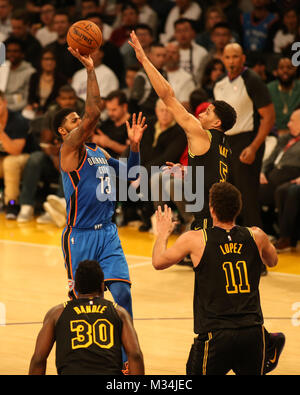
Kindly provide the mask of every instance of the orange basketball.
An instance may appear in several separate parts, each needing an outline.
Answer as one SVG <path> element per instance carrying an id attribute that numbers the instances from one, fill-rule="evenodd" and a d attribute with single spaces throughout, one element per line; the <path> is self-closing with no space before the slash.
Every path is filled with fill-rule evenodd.
<path id="1" fill-rule="evenodd" d="M 68 31 L 67 37 L 67 41 L 68 45 L 74 49 L 78 49 L 81 55 L 88 55 L 94 51 L 101 46 L 102 42 L 102 32 L 96 24 L 91 21 L 87 20 L 81 20 L 71 25 Z"/>

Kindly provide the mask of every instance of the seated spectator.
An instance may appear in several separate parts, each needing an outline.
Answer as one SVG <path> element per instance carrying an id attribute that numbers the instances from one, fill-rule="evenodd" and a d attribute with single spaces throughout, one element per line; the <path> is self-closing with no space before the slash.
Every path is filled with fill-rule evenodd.
<path id="1" fill-rule="evenodd" d="M 179 18 L 174 24 L 174 28 L 175 30 L 174 35 L 175 39 L 179 46 L 180 56 L 180 67 L 192 75 L 195 82 L 197 85 L 199 82 L 199 74 L 203 67 L 206 61 L 206 58 L 208 53 L 206 49 L 195 43 L 194 39 L 196 34 L 193 23 L 193 21 L 185 18 Z"/>
<path id="2" fill-rule="evenodd" d="M 28 14 L 21 10 L 17 10 L 12 13 L 11 20 L 12 32 L 9 37 L 12 37 L 20 40 L 23 42 L 24 52 L 24 59 L 28 62 L 35 68 L 39 67 L 39 62 L 42 48 L 40 43 L 30 32 L 30 23 Z"/>
<path id="3" fill-rule="evenodd" d="M 277 20 L 277 16 L 273 13 L 268 10 L 268 0 L 252 0 L 253 8 L 252 12 L 244 13 L 242 16 L 243 38 L 243 47 L 245 52 L 258 51 L 263 51 L 266 49 L 268 36 L 270 30 L 272 26 Z"/>
<path id="4" fill-rule="evenodd" d="M 213 44 L 213 48 L 209 51 L 209 56 L 213 58 L 215 58 L 222 59 L 225 46 L 230 43 L 235 41 L 229 24 L 225 22 L 221 22 L 219 23 L 214 25 L 214 26 L 211 30 L 211 40 Z"/>
<path id="5" fill-rule="evenodd" d="M 173 116 L 161 99 L 158 99 L 155 108 L 156 117 L 152 119 L 148 118 L 147 121 L 148 126 L 147 131 L 143 136 L 140 146 L 141 158 L 141 165 L 147 169 L 149 183 L 151 183 L 150 176 L 158 177 L 151 173 L 152 166 L 157 166 L 161 167 L 165 165 L 167 161 L 178 162 L 187 144 L 187 142 L 185 134 L 181 127 L 176 123 Z M 150 200 L 151 197 L 149 195 L 149 201 L 145 202 L 141 202 L 142 219 L 143 223 L 139 230 L 142 231 L 148 231 L 151 227 L 151 217 L 154 211 L 153 203 Z M 149 186 L 149 191 L 151 190 Z"/>
<path id="6" fill-rule="evenodd" d="M 167 79 L 172 87 L 174 91 L 176 97 L 188 110 L 189 104 L 189 100 L 191 92 L 195 90 L 196 86 L 192 76 L 179 66 L 180 64 L 180 53 L 178 44 L 176 42 L 165 44 L 166 49 L 166 53 L 165 70 L 167 75 Z"/>
<path id="7" fill-rule="evenodd" d="M 54 17 L 53 22 L 53 30 L 57 33 L 58 37 L 55 41 L 47 45 L 45 48 L 50 49 L 56 54 L 57 63 L 57 67 L 64 76 L 70 82 L 75 72 L 82 68 L 82 64 L 68 51 L 67 36 L 68 30 L 71 24 L 70 17 L 66 11 L 62 10 L 57 10 Z"/>
<path id="8" fill-rule="evenodd" d="M 173 7 L 168 14 L 165 24 L 163 33 L 161 33 L 159 38 L 161 42 L 165 44 L 167 42 L 175 39 L 175 21 L 182 18 L 191 19 L 189 20 L 197 21 L 201 18 L 202 10 L 198 2 L 190 0 L 175 0 L 176 4 Z"/>
<path id="9" fill-rule="evenodd" d="M 140 69 L 136 76 L 133 87 L 131 92 L 131 96 L 129 102 L 129 113 L 137 113 L 141 111 L 147 117 L 151 116 L 155 116 L 155 107 L 158 97 L 154 89 L 151 84 L 147 75 L 144 69 Z M 166 54 L 166 49 L 162 44 L 158 43 L 153 43 L 148 56 L 153 65 L 165 76 L 167 75 L 163 69 L 165 64 Z"/>
<path id="10" fill-rule="evenodd" d="M 59 161 L 59 151 L 61 143 L 55 134 L 52 129 L 52 123 L 55 115 L 58 110 L 64 108 L 73 108 L 80 116 L 84 110 L 84 102 L 77 98 L 73 89 L 68 85 L 60 88 L 58 96 L 56 99 L 56 104 L 51 105 L 42 119 L 43 122 L 39 139 L 40 150 L 31 153 L 24 169 L 22 181 L 22 187 L 20 197 L 21 208 L 18 216 L 17 221 L 21 223 L 27 222 L 33 219 L 35 206 L 37 202 L 36 197 L 39 182 L 44 180 L 47 188 L 51 182 L 59 185 L 57 196 L 64 197 L 60 176 Z M 45 223 L 45 217 L 42 220 L 38 219 L 39 223 Z"/>
<path id="11" fill-rule="evenodd" d="M 274 245 L 278 252 L 286 252 L 297 246 L 297 242 L 300 237 L 299 225 L 300 217 L 300 177 L 296 178 L 287 183 L 285 183 L 278 187 L 275 195 L 276 207 L 278 211 L 279 238 L 275 241 Z"/>
<path id="12" fill-rule="evenodd" d="M 125 75 L 125 87 L 122 89 L 125 94 L 126 94 L 127 100 L 129 100 L 131 96 L 131 92 L 134 84 L 134 81 L 138 71 L 140 70 L 140 66 L 136 65 L 131 66 L 127 67 Z"/>
<path id="13" fill-rule="evenodd" d="M 260 184 L 259 197 L 260 205 L 270 207 L 271 209 L 275 207 L 275 198 L 274 198 L 276 191 L 281 185 L 294 179 L 300 177 L 300 110 L 298 109 L 293 112 L 288 123 L 289 133 L 279 137 L 275 147 L 267 159 L 263 162 L 262 169 L 260 176 Z M 264 226 L 268 226 L 273 225 L 264 223 Z"/>
<path id="14" fill-rule="evenodd" d="M 130 38 L 130 32 L 135 29 L 135 27 L 138 23 L 138 19 L 139 15 L 138 12 L 138 8 L 132 3 L 129 2 L 122 5 L 121 14 L 121 26 L 113 30 L 111 35 L 110 40 L 113 43 L 120 49 L 123 45 L 128 43 L 127 42 Z"/>
<path id="15" fill-rule="evenodd" d="M 257 55 L 259 56 L 252 56 L 248 58 L 248 67 L 249 67 L 259 75 L 264 82 L 268 84 L 268 83 L 273 81 L 275 78 L 273 74 L 268 70 L 266 61 L 264 60 L 263 56 Z"/>
<path id="16" fill-rule="evenodd" d="M 125 93 L 119 90 L 111 92 L 106 98 L 106 110 L 108 115 L 108 119 L 101 123 L 100 127 L 96 129 L 96 131 L 92 139 L 93 142 L 106 150 L 112 157 L 117 158 L 124 152 L 127 147 L 128 136 L 127 133 L 126 121 L 130 120 L 131 116 L 128 110 L 128 102 Z"/>
<path id="17" fill-rule="evenodd" d="M 13 8 L 12 1 L 10 0 L 0 0 L 0 27 L 1 41 L 5 41 L 11 33 L 12 29 L 11 24 L 11 15 Z"/>
<path id="18" fill-rule="evenodd" d="M 138 9 L 139 16 L 138 21 L 139 24 L 145 24 L 150 27 L 152 31 L 154 36 L 156 37 L 156 35 L 158 27 L 158 16 L 156 12 L 148 3 L 150 2 L 146 0 L 132 0 L 132 3 L 136 5 Z"/>
<path id="19" fill-rule="evenodd" d="M 0 176 L 4 181 L 4 201 L 7 219 L 15 219 L 17 215 L 19 208 L 18 204 L 19 200 L 21 176 L 25 165 L 28 159 L 29 155 L 26 149 L 26 143 L 28 128 L 28 122 L 20 113 L 12 111 L 8 109 L 7 102 L 4 93 L 0 91 L 0 172 Z"/>
<path id="20" fill-rule="evenodd" d="M 221 8 L 224 14 L 225 14 L 226 20 L 230 25 L 233 31 L 237 33 L 241 38 L 242 34 L 242 30 L 241 15 L 242 15 L 240 7 L 237 4 L 235 0 L 214 0 L 214 5 Z M 246 0 L 251 2 L 253 1 L 251 0 Z M 252 7 L 252 3 L 250 6 Z"/>
<path id="21" fill-rule="evenodd" d="M 59 72 L 56 66 L 56 57 L 55 53 L 48 49 L 43 49 L 41 57 L 40 66 L 39 70 L 31 75 L 29 83 L 28 105 L 24 108 L 27 110 L 34 111 L 35 115 L 39 116 L 45 113 L 50 105 L 55 99 L 61 86 L 65 85 L 67 82 L 66 78 Z"/>
<path id="22" fill-rule="evenodd" d="M 274 35 L 273 42 L 273 49 L 275 53 L 281 53 L 288 48 L 295 41 L 299 27 L 299 16 L 295 9 L 285 9 L 281 16 L 281 25 Z"/>
<path id="23" fill-rule="evenodd" d="M 297 78 L 297 68 L 292 63 L 291 59 L 284 57 L 279 60 L 276 72 L 278 78 L 268 84 L 268 88 L 275 108 L 276 118 L 276 126 L 279 135 L 284 133 L 288 133 L 288 124 L 291 114 L 300 103 L 300 82 Z"/>
<path id="24" fill-rule="evenodd" d="M 94 64 L 95 72 L 99 85 L 101 88 L 101 96 L 104 100 L 109 94 L 109 93 L 119 88 L 119 81 L 117 77 L 111 69 L 102 63 L 103 58 L 104 54 L 101 47 L 100 47 L 91 54 Z M 86 68 L 82 68 L 73 75 L 72 81 L 72 85 L 78 97 L 79 97 L 85 101 L 86 100 L 87 78 Z"/>
<path id="25" fill-rule="evenodd" d="M 35 36 L 39 41 L 42 47 L 44 47 L 54 41 L 57 40 L 58 36 L 57 32 L 54 29 L 53 23 L 55 12 L 55 8 L 53 4 L 53 2 L 49 1 L 42 5 L 41 8 L 40 17 L 42 25 L 37 31 L 35 35 Z"/>
<path id="26" fill-rule="evenodd" d="M 124 85 L 124 73 L 125 75 L 124 66 L 124 60 L 120 52 L 119 48 L 110 41 L 109 40 L 110 34 L 108 38 L 105 34 L 105 26 L 109 26 L 103 22 L 100 14 L 96 13 L 90 13 L 86 15 L 86 19 L 91 21 L 95 23 L 99 27 L 103 34 L 103 41 L 101 47 L 104 54 L 102 62 L 114 72 L 119 79 L 120 85 Z"/>
<path id="27" fill-rule="evenodd" d="M 27 103 L 29 91 L 29 81 L 32 74 L 35 70 L 30 63 L 24 60 L 24 55 L 23 42 L 14 38 L 10 38 L 6 40 L 6 57 L 7 61 L 0 68 L 0 88 L 5 94 L 8 108 L 13 111 L 22 111 Z"/>
<path id="28" fill-rule="evenodd" d="M 195 40 L 197 44 L 202 46 L 208 51 L 209 51 L 214 48 L 214 44 L 211 40 L 211 29 L 218 23 L 222 22 L 226 22 L 226 17 L 221 8 L 216 6 L 212 6 L 207 8 L 205 12 L 204 23 L 204 31 L 202 31 L 196 35 Z"/>
<path id="29" fill-rule="evenodd" d="M 91 16 L 93 18 L 97 18 L 97 22 L 93 20 L 101 29 L 103 42 L 107 42 L 109 40 L 113 30 L 112 26 L 108 24 L 103 22 L 102 17 L 102 16 L 99 11 L 100 7 L 99 8 L 98 0 L 86 0 L 82 2 L 81 9 L 81 15 L 82 19 L 91 20 Z M 99 25 L 99 18 L 100 20 L 101 27 Z"/>
<path id="30" fill-rule="evenodd" d="M 213 89 L 214 85 L 217 80 L 221 75 L 225 74 L 225 67 L 222 61 L 223 60 L 221 60 L 217 58 L 212 58 L 206 65 L 203 74 L 201 82 L 201 86 L 206 92 L 208 96 L 208 99 L 213 100 L 214 96 L 213 93 Z"/>

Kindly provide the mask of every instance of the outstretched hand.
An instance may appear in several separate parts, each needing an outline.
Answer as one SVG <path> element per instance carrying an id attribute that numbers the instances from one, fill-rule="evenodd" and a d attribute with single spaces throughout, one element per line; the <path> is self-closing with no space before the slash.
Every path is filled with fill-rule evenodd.
<path id="1" fill-rule="evenodd" d="M 137 59 L 141 64 L 146 56 L 145 53 L 134 31 L 133 30 L 130 34 L 131 41 L 128 41 L 129 45 L 135 50 L 135 52 Z"/>
<path id="2" fill-rule="evenodd" d="M 146 120 L 146 118 L 142 116 L 142 112 L 140 112 L 138 116 L 138 119 L 136 119 L 136 114 L 134 113 L 132 117 L 132 127 L 127 120 L 126 122 L 128 137 L 131 145 L 132 144 L 139 144 L 142 138 L 143 134 L 147 127 L 147 124 L 145 124 Z"/>
<path id="3" fill-rule="evenodd" d="M 86 69 L 90 70 L 94 68 L 94 64 L 93 60 L 90 55 L 81 55 L 78 49 L 74 50 L 72 47 L 68 47 L 69 52 L 76 58 L 81 62 Z"/>
<path id="4" fill-rule="evenodd" d="M 168 238 L 172 233 L 174 229 L 177 222 L 172 220 L 172 211 L 170 207 L 168 207 L 165 203 L 164 207 L 164 211 L 162 211 L 161 206 L 158 206 L 158 208 L 155 213 L 156 222 L 157 234 L 160 235 L 164 236 Z"/>

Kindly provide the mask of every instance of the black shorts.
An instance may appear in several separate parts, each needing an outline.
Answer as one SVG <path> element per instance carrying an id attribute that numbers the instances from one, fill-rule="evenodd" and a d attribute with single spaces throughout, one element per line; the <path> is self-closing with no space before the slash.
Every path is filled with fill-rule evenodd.
<path id="1" fill-rule="evenodd" d="M 191 348 L 186 367 L 186 371 L 187 375 L 226 375 L 231 369 L 237 375 L 262 375 L 265 357 L 265 343 L 264 330 L 263 326 L 254 326 L 252 327 L 233 329 L 224 329 L 218 330 L 201 335 L 194 339 L 194 343 Z"/>

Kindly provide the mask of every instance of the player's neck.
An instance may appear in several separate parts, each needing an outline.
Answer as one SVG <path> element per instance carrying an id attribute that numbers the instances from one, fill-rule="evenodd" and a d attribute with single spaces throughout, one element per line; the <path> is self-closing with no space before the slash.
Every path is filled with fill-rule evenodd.
<path id="1" fill-rule="evenodd" d="M 232 229 L 235 225 L 235 222 L 226 222 L 226 223 L 218 221 L 219 220 L 215 219 L 213 221 L 213 226 L 215 226 L 223 229 L 228 230 Z"/>
<path id="2" fill-rule="evenodd" d="M 92 299 L 98 297 L 102 297 L 103 299 L 103 294 L 102 294 L 99 292 L 93 292 L 95 293 L 86 294 L 82 294 L 78 293 L 78 296 L 77 294 L 78 299 Z"/>

